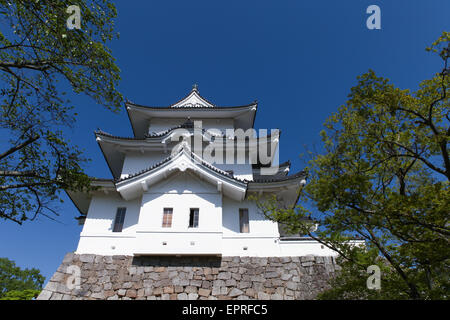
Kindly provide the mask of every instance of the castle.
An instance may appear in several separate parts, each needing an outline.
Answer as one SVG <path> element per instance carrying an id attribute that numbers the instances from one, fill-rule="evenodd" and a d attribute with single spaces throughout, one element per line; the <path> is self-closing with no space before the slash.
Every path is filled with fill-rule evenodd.
<path id="1" fill-rule="evenodd" d="M 309 277 L 299 279 L 300 269 L 322 265 L 321 274 L 333 274 L 336 253 L 310 238 L 285 233 L 282 228 L 259 210 L 255 199 L 275 195 L 284 208 L 296 206 L 302 185 L 307 182 L 304 171 L 289 175 L 290 162 L 279 163 L 279 130 L 273 130 L 263 135 L 257 134 L 254 125 L 258 105 L 256 101 L 243 106 L 219 107 L 202 97 L 196 84 L 188 95 L 172 105 L 164 107 L 151 107 L 125 102 L 134 137 L 118 137 L 98 130 L 95 135 L 113 179 L 92 179 L 94 190 L 83 192 L 66 191 L 81 214 L 78 220 L 83 227 L 76 252 L 68 255 L 50 283 L 41 294 L 40 299 L 70 296 L 97 298 L 139 297 L 139 289 L 142 297 L 199 298 L 199 289 L 209 290 L 207 297 L 230 297 L 231 290 L 236 289 L 232 297 L 260 298 L 277 294 L 275 283 L 282 287 L 278 296 L 282 298 L 298 298 L 312 293 L 288 284 L 293 278 L 310 283 L 318 271 L 305 271 Z M 153 275 L 157 268 L 170 268 L 181 273 L 187 265 L 192 268 L 191 279 L 181 278 L 175 282 L 151 283 L 152 293 L 157 287 L 159 295 L 145 295 L 144 281 L 146 272 Z M 103 283 L 98 291 L 88 288 L 75 294 L 69 289 L 61 288 L 68 275 L 67 268 L 69 262 L 87 269 L 92 285 Z M 243 288 L 237 281 L 243 277 L 238 266 L 246 268 L 246 274 L 270 272 L 270 287 L 253 287 L 253 280 L 247 279 Z M 107 270 L 107 266 L 119 265 L 126 270 L 119 275 L 116 270 L 109 275 L 92 275 L 96 264 Z M 275 274 L 277 269 L 283 267 L 283 263 L 288 264 L 285 276 Z M 201 287 L 186 293 L 186 287 L 192 287 L 192 280 Z M 128 287 L 136 273 L 144 277 Z M 169 269 L 159 269 L 161 273 L 168 272 L 163 278 L 171 280 Z M 83 284 L 88 283 L 89 276 L 81 274 Z M 227 269 L 228 275 L 221 276 L 224 262 Z M 255 292 L 246 295 L 243 290 L 249 288 Z M 293 295 L 287 295 L 285 290 L 292 291 Z M 136 290 L 129 296 L 127 290 Z M 196 276 L 197 267 L 202 271 Z M 257 272 L 251 268 L 263 268 Z M 214 287 L 219 288 L 213 296 Z M 159 274 L 155 279 L 162 281 Z M 110 281 L 102 282 L 104 277 Z"/>

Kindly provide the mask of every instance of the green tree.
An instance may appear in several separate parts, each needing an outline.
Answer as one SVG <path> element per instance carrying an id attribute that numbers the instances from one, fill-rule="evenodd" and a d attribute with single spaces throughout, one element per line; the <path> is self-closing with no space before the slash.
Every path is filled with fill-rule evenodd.
<path id="1" fill-rule="evenodd" d="M 33 298 L 37 298 L 41 290 L 38 290 L 26 289 L 21 291 L 15 290 L 7 292 L 4 296 L 0 298 L 0 300 L 32 300 Z"/>
<path id="2" fill-rule="evenodd" d="M 426 50 L 436 52 L 443 60 L 443 69 L 431 79 L 422 81 L 418 90 L 413 92 L 396 88 L 388 79 L 381 77 L 370 71 L 358 77 L 358 84 L 352 88 L 347 101 L 337 112 L 328 118 L 321 134 L 324 150 L 323 154 L 314 155 L 308 165 L 309 181 L 302 192 L 301 203 L 293 210 L 281 208 L 275 199 L 262 199 L 258 205 L 266 215 L 283 224 L 291 231 L 309 235 L 340 254 L 342 270 L 339 276 L 331 282 L 333 288 L 319 297 L 330 299 L 448 299 L 450 292 L 448 273 L 450 260 L 449 225 L 450 195 L 450 171 L 449 148 L 450 134 L 449 77 L 448 59 L 450 55 L 450 33 L 445 32 Z M 366 286 L 367 267 L 374 264 L 381 268 L 381 291 L 368 290 Z M 362 238 L 365 242 L 365 248 L 356 247 L 350 243 L 355 236 Z M 311 223 L 320 225 L 316 231 L 312 232 Z M 302 223 L 305 217 L 312 218 L 309 224 Z"/>
<path id="3" fill-rule="evenodd" d="M 41 275 L 39 270 L 34 268 L 30 269 L 22 269 L 15 264 L 15 262 L 5 258 L 0 258 L 0 300 L 29 300 L 38 295 L 42 288 L 45 278 Z"/>
<path id="4" fill-rule="evenodd" d="M 113 31 L 113 19 L 116 15 L 115 6 L 108 0 L 87 1 L 79 0 L 32 1 L 26 0 L 0 0 L 0 137 L 0 217 L 20 224 L 26 220 L 32 220 L 39 214 L 51 217 L 58 214 L 52 204 L 59 198 L 61 189 L 70 189 L 77 190 L 89 187 L 89 179 L 83 172 L 81 166 L 87 159 L 83 157 L 78 147 L 69 142 L 64 132 L 71 128 L 76 118 L 74 108 L 66 97 L 64 88 L 90 96 L 96 102 L 112 110 L 118 110 L 122 101 L 122 96 L 116 89 L 119 79 L 119 69 L 106 45 L 115 35 Z M 69 30 L 66 23 L 71 14 L 65 11 L 72 5 L 79 6 L 81 13 L 81 29 Z"/>

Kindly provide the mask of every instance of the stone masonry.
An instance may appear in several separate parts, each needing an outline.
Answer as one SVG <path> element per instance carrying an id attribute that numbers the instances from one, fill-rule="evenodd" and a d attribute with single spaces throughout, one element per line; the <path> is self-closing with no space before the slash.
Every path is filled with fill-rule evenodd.
<path id="1" fill-rule="evenodd" d="M 83 255 L 68 253 L 62 263 L 39 296 L 37 300 L 73 300 L 88 299 L 129 300 L 133 299 L 144 300 L 229 300 L 234 299 L 241 300 L 256 299 L 260 300 L 301 299 L 314 299 L 317 294 L 328 287 L 327 281 L 340 268 L 333 257 L 308 256 L 296 257 L 188 257 L 147 257 Z M 78 271 L 80 276 L 78 283 L 75 279 Z"/>

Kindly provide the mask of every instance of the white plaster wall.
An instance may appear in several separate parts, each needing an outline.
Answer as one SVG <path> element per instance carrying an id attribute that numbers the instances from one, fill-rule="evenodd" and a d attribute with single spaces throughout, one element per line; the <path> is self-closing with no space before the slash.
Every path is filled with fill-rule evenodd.
<path id="1" fill-rule="evenodd" d="M 93 196 L 91 202 L 83 229 L 80 235 L 80 240 L 76 252 L 81 254 L 84 253 L 110 254 L 128 254 L 131 248 L 134 244 L 135 233 L 137 225 L 140 207 L 140 199 L 132 201 L 124 201 L 118 194 L 112 193 L 107 194 L 98 194 Z M 115 218 L 118 206 L 127 208 L 122 232 L 112 232 Z"/>
<path id="2" fill-rule="evenodd" d="M 278 242 L 279 235 L 277 223 L 271 221 L 264 216 L 258 209 L 256 205 L 253 201 L 246 200 L 241 202 L 235 201 L 224 196 L 222 200 L 223 206 L 222 216 L 223 232 L 223 238 L 222 243 L 224 256 L 280 256 L 280 250 Z M 249 213 L 249 233 L 240 233 L 239 216 L 239 208 L 247 208 Z"/>
<path id="3" fill-rule="evenodd" d="M 78 247 L 75 253 L 80 254 L 86 254 L 109 255 L 126 255 L 130 256 L 134 254 L 132 248 L 136 247 L 136 239 L 135 235 L 117 235 L 111 236 L 103 235 L 89 236 L 81 236 L 79 242 Z"/>
<path id="4" fill-rule="evenodd" d="M 223 196 L 222 203 L 223 208 L 222 215 L 223 233 L 224 237 L 268 237 L 277 238 L 279 237 L 278 224 L 266 218 L 258 209 L 256 205 L 253 201 L 246 200 L 241 202 L 235 201 Z M 248 208 L 249 212 L 249 225 L 250 233 L 239 233 L 239 208 Z"/>
<path id="5" fill-rule="evenodd" d="M 129 175 L 132 175 L 148 168 L 168 157 L 171 154 L 166 154 L 159 152 L 153 152 L 147 151 L 143 153 L 137 152 L 132 152 L 128 153 L 125 157 L 122 171 L 121 178 L 123 178 Z"/>
<path id="6" fill-rule="evenodd" d="M 140 254 L 220 254 L 222 248 L 221 244 L 222 236 L 222 200 L 221 195 L 214 186 L 201 180 L 189 173 L 182 173 L 171 177 L 166 181 L 150 187 L 148 191 L 143 194 L 137 231 L 137 244 L 134 252 Z M 189 228 L 189 216 L 191 208 L 199 208 L 199 223 L 198 228 Z M 173 208 L 172 223 L 171 228 L 163 228 L 162 224 L 164 208 Z"/>
<path id="7" fill-rule="evenodd" d="M 254 256 L 259 257 L 280 256 L 280 249 L 278 243 L 278 239 L 274 237 L 270 237 L 240 236 L 236 237 L 228 235 L 224 236 L 222 242 L 223 248 L 222 252 L 223 256 Z"/>
<path id="8" fill-rule="evenodd" d="M 106 255 L 163 254 L 221 254 L 225 256 L 298 256 L 310 255 L 329 256 L 337 254 L 333 251 L 312 240 L 279 241 L 278 225 L 264 217 L 258 210 L 255 203 L 247 200 L 240 202 L 222 196 L 213 185 L 203 181 L 191 173 L 186 172 L 173 175 L 166 180 L 149 188 L 142 198 L 131 201 L 124 201 L 115 193 L 93 195 L 76 253 L 82 254 L 87 253 Z M 126 207 L 127 210 L 122 233 L 112 232 L 117 207 Z M 239 208 L 248 208 L 250 233 L 239 233 Z M 172 228 L 162 228 L 163 210 L 166 206 L 173 208 Z M 199 228 L 188 228 L 190 208 L 199 208 Z"/>
<path id="9" fill-rule="evenodd" d="M 322 245 L 318 242 L 314 240 L 300 240 L 296 241 L 280 241 L 280 256 L 303 256 L 307 255 L 324 256 L 338 256 L 337 252 L 334 251 Z"/>
<path id="10" fill-rule="evenodd" d="M 139 223 L 138 230 L 167 231 L 176 231 L 180 232 L 197 231 L 212 231 L 221 232 L 221 224 L 222 206 L 221 195 L 214 186 L 201 180 L 192 174 L 186 172 L 184 173 L 176 174 L 167 180 L 152 186 L 142 195 L 142 204 L 140 210 Z M 199 227 L 194 229 L 188 229 L 190 208 L 199 208 Z M 162 228 L 163 208 L 173 208 L 173 213 L 172 228 Z"/>

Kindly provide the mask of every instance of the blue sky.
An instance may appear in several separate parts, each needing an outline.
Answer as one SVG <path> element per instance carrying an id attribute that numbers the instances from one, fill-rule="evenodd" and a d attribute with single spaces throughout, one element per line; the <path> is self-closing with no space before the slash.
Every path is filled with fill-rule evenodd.
<path id="1" fill-rule="evenodd" d="M 416 89 L 420 81 L 430 77 L 441 68 L 440 59 L 423 50 L 444 31 L 450 31 L 450 0 L 414 0 L 376 1 L 355 0 L 335 1 L 329 0 L 301 1 L 232 0 L 222 1 L 146 1 L 116 1 L 118 12 L 116 27 L 121 37 L 110 44 L 122 72 L 120 90 L 127 99 L 139 104 L 162 106 L 171 104 L 187 94 L 196 82 L 199 86 L 200 94 L 217 105 L 242 105 L 257 99 L 259 104 L 255 128 L 281 128 L 280 161 L 292 160 L 292 172 L 301 170 L 305 164 L 298 155 L 315 144 L 320 145 L 319 132 L 325 119 L 345 101 L 351 87 L 356 84 L 356 77 L 371 68 L 379 75 L 390 78 L 398 87 Z M 61 215 L 58 223 L 41 217 L 22 226 L 0 220 L 0 257 L 9 257 L 22 267 L 36 267 L 49 279 L 61 262 L 65 253 L 76 250 L 81 229 L 73 218 L 79 214 L 68 198 L 64 195 L 65 204 L 59 206 Z M 83 96 L 72 95 L 72 100 L 78 109 L 79 118 L 70 134 L 72 141 L 84 149 L 86 156 L 93 160 L 85 169 L 90 176 L 107 178 L 111 175 L 93 135 L 93 131 L 98 128 L 116 135 L 133 136 L 126 112 L 114 114 Z M 366 9 L 371 3 L 381 7 L 381 30 L 367 30 L 366 25 Z"/>

